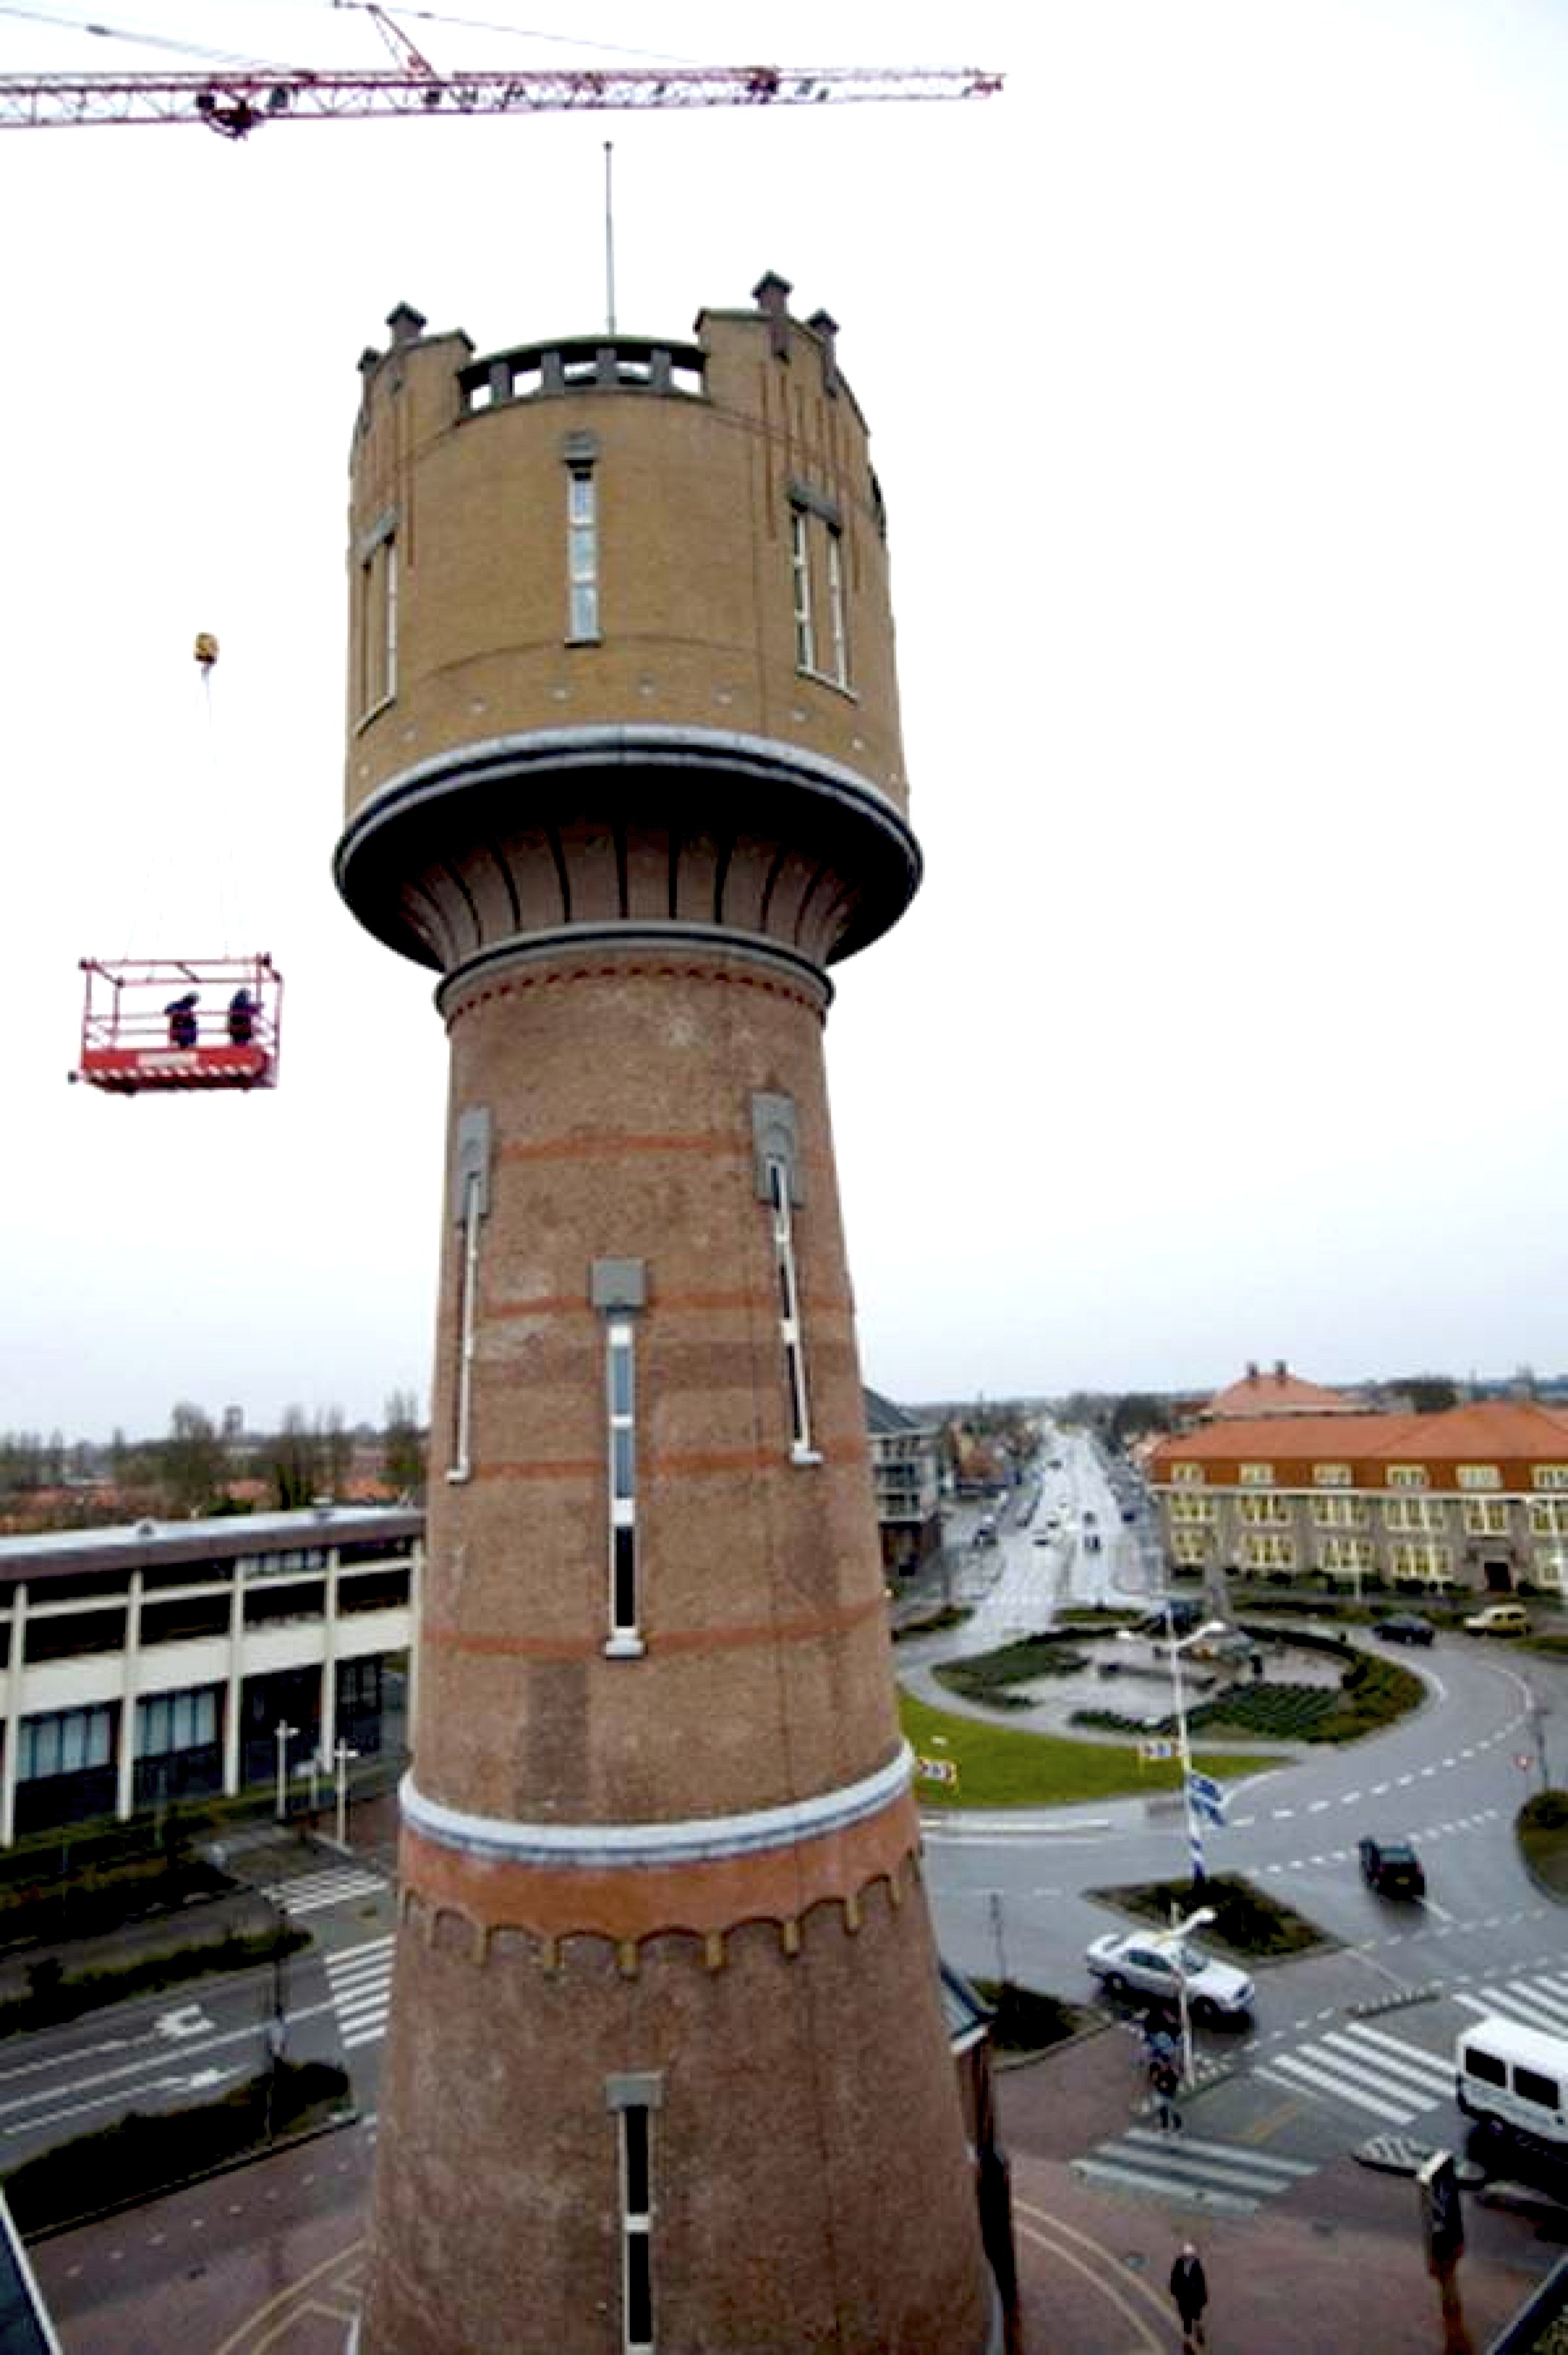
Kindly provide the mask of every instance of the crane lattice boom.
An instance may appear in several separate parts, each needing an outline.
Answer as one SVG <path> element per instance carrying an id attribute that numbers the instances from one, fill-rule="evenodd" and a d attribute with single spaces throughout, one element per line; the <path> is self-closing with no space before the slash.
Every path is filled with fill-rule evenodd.
<path id="1" fill-rule="evenodd" d="M 241 138 L 263 123 L 284 120 L 815 104 L 827 102 L 964 99 L 993 95 L 1002 87 L 1000 75 L 975 69 L 685 67 L 432 73 L 400 68 L 364 71 L 259 69 L 111 74 L 0 75 L 0 129 L 112 123 L 202 123 L 229 138 Z"/>

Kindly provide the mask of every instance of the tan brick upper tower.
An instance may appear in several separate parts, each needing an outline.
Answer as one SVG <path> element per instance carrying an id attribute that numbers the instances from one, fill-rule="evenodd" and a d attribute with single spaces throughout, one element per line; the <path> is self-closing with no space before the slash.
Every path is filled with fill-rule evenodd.
<path id="1" fill-rule="evenodd" d="M 798 324 L 771 276 L 749 313 L 704 313 L 690 344 L 609 336 L 531 345 L 487 360 L 400 309 L 388 351 L 367 354 L 353 463 L 347 823 L 336 864 L 348 904 L 388 944 L 436 967 L 452 1052 L 450 1135 L 415 1763 L 403 1792 L 402 1912 L 362 2355 L 625 2355 L 819 2349 L 981 2355 L 996 2328 L 918 1869 L 918 1828 L 896 1716 L 821 1051 L 829 965 L 896 922 L 919 879 L 905 807 L 881 503 L 827 314 Z"/>

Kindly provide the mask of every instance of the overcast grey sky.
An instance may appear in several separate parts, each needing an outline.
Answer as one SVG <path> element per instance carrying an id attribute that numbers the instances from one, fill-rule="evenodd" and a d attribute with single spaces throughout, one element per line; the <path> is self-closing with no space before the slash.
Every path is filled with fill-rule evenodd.
<path id="1" fill-rule="evenodd" d="M 445 1055 L 426 976 L 359 936 L 328 880 L 341 807 L 343 520 L 357 355 L 401 298 L 487 349 L 602 321 L 602 142 L 615 140 L 622 326 L 677 333 L 775 268 L 835 316 L 889 503 L 909 768 L 929 879 L 899 932 L 840 972 L 827 1051 L 867 1379 L 895 1396 L 1215 1383 L 1275 1355 L 1313 1375 L 1568 1365 L 1561 1200 L 1568 1144 L 1560 1025 L 1568 544 L 1568 17 L 1552 0 L 1083 0 L 1032 8 L 796 5 L 786 13 L 576 0 L 560 27 L 687 60 L 979 64 L 1007 70 L 1006 97 L 973 105 L 271 127 L 240 147 L 192 128 L 0 133 L 8 363 L 0 381 L 7 559 L 0 582 L 8 847 L 2 1005 L 8 1097 L 0 1427 L 155 1430 L 179 1397 L 272 1421 L 291 1401 L 376 1418 L 394 1386 L 427 1391 Z M 283 1086 L 271 1097 L 123 1102 L 64 1084 L 76 1048 L 80 955 L 265 946 L 288 975 Z M 365 18 L 261 0 L 123 0 L 113 21 L 276 60 L 380 62 Z M 0 65 L 13 70 L 159 59 L 0 13 Z M 442 64 L 592 61 L 592 52 L 417 21 Z M 197 628 L 222 639 L 210 736 L 188 650 Z"/>

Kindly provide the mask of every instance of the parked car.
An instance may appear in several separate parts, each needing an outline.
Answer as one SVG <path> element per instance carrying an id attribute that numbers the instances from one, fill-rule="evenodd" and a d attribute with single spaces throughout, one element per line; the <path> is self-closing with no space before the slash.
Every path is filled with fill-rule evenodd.
<path id="1" fill-rule="evenodd" d="M 1381 1640 L 1410 1646 L 1428 1646 L 1433 1643 L 1435 1630 L 1429 1621 L 1416 1614 L 1393 1614 L 1375 1624 L 1373 1632 Z"/>
<path id="2" fill-rule="evenodd" d="M 1180 1979 L 1185 1977 L 1189 2008 L 1198 2018 L 1235 2019 L 1250 2012 L 1253 1999 L 1253 1983 L 1242 1970 L 1212 1957 L 1190 1941 L 1177 1942 L 1156 1934 L 1137 1933 L 1127 1934 L 1108 1934 L 1093 1941 L 1086 1951 L 1086 1967 L 1111 1995 L 1129 1993 L 1175 2008 L 1179 2005 Z"/>
<path id="3" fill-rule="evenodd" d="M 1135 1633 L 1158 1640 L 1167 1635 L 1167 1610 L 1171 1627 L 1178 1637 L 1194 1631 L 1201 1622 L 1202 1614 L 1200 1605 L 1189 1597 L 1176 1597 L 1150 1613 L 1137 1624 Z"/>
<path id="4" fill-rule="evenodd" d="M 1487 1606 L 1477 1613 L 1466 1617 L 1462 1623 L 1466 1630 L 1478 1635 L 1508 1636 L 1530 1633 L 1530 1620 L 1524 1607 L 1517 1604 L 1497 1604 Z"/>
<path id="5" fill-rule="evenodd" d="M 1547 2150 L 1560 2158 L 1568 2149 L 1568 2040 L 1494 2014 L 1463 2029 L 1456 2047 L 1456 2101 L 1462 2114 L 1486 2126 L 1507 2130 L 1530 2147 Z"/>
<path id="6" fill-rule="evenodd" d="M 1422 1897 L 1425 1891 L 1424 1873 L 1414 1848 L 1406 1840 L 1382 1840 L 1364 1836 L 1357 1844 L 1362 1875 L 1371 1888 L 1383 1895 Z"/>

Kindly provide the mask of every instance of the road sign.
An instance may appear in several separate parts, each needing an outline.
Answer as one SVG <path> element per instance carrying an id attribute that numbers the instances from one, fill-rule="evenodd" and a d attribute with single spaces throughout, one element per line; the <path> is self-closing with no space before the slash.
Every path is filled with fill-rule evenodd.
<path id="1" fill-rule="evenodd" d="M 1224 1795 L 1219 1784 L 1210 1777 L 1191 1772 L 1188 1777 L 1188 1792 L 1192 1809 L 1211 1825 L 1223 1826 L 1226 1820 Z"/>
<path id="2" fill-rule="evenodd" d="M 1176 1753 L 1177 1745 L 1171 1740 L 1151 1739 L 1139 1742 L 1138 1749 L 1140 1761 L 1144 1763 L 1152 1763 L 1171 1759 Z"/>
<path id="3" fill-rule="evenodd" d="M 916 1756 L 916 1771 L 920 1778 L 956 1788 L 959 1778 L 958 1767 L 955 1762 Z"/>

